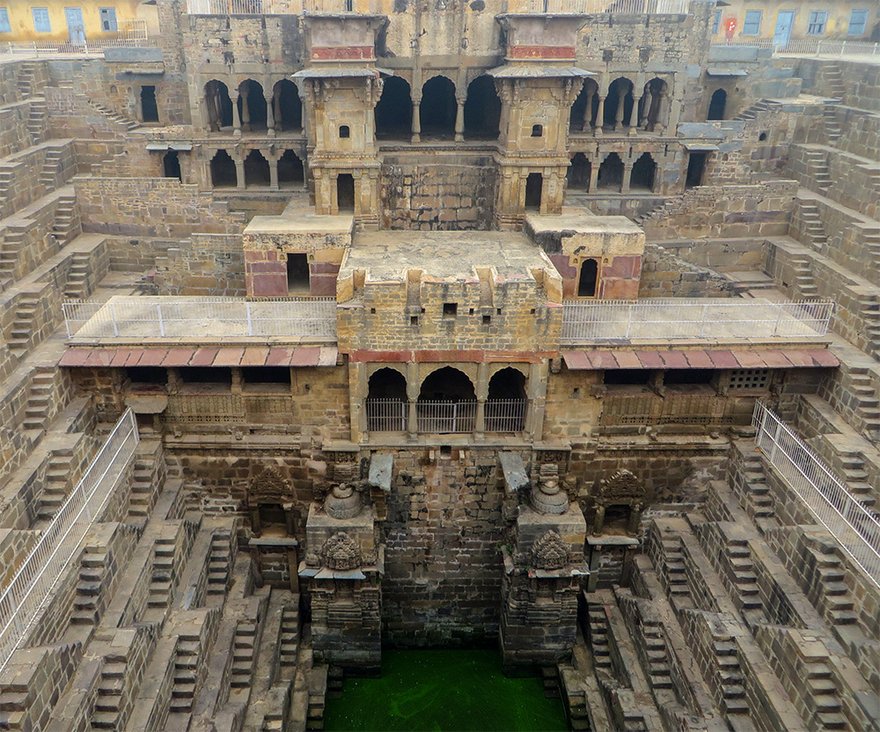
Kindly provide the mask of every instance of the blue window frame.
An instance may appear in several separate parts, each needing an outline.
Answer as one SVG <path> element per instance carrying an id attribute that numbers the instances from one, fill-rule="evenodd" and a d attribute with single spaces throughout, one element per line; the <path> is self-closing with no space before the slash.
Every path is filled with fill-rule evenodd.
<path id="1" fill-rule="evenodd" d="M 809 14 L 807 33 L 809 35 L 823 35 L 826 29 L 828 16 L 828 11 L 814 11 Z"/>
<path id="2" fill-rule="evenodd" d="M 848 28 L 848 36 L 860 36 L 865 34 L 867 25 L 868 14 L 868 10 L 864 9 L 856 9 L 852 10 Z"/>
<path id="3" fill-rule="evenodd" d="M 115 7 L 100 7 L 99 12 L 102 30 L 106 32 L 114 32 L 118 30 L 117 20 Z"/>
<path id="4" fill-rule="evenodd" d="M 11 33 L 11 25 L 9 17 L 8 9 L 4 7 L 0 7 L 0 33 Z"/>
<path id="5" fill-rule="evenodd" d="M 742 30 L 742 35 L 756 36 L 760 34 L 760 30 L 762 18 L 762 11 L 758 10 L 747 10 L 745 16 L 745 18 Z"/>
<path id="6" fill-rule="evenodd" d="M 714 35 L 718 33 L 720 26 L 722 11 L 717 9 L 713 15 L 712 28 L 711 34 Z"/>
<path id="7" fill-rule="evenodd" d="M 35 32 L 47 33 L 51 32 L 51 26 L 48 9 L 44 7 L 32 7 L 32 14 Z"/>

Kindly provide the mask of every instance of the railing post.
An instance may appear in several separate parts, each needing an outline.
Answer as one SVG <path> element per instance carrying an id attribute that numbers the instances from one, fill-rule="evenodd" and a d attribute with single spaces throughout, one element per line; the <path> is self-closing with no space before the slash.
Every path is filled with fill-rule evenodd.
<path id="1" fill-rule="evenodd" d="M 245 305 L 246 307 L 247 334 L 249 336 L 253 336 L 253 329 L 252 318 L 251 305 L 250 301 L 246 301 Z"/>
<path id="2" fill-rule="evenodd" d="M 165 336 L 164 323 L 161 308 L 161 304 L 157 303 L 156 306 L 160 336 L 163 337 Z"/>
<path id="3" fill-rule="evenodd" d="M 704 337 L 704 328 L 706 321 L 707 317 L 707 305 L 703 304 L 701 307 L 701 313 L 699 329 L 699 335 L 701 338 Z"/>

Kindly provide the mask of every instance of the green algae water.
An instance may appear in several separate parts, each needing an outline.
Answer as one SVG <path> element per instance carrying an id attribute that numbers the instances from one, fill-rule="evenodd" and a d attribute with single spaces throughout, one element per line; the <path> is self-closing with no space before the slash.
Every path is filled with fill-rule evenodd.
<path id="1" fill-rule="evenodd" d="M 544 697 L 542 680 L 536 677 L 508 678 L 502 674 L 499 654 L 492 650 L 383 650 L 381 678 L 346 678 L 341 698 L 327 699 L 324 728 L 329 732 L 435 732 L 554 732 L 568 729 L 561 701 Z"/>

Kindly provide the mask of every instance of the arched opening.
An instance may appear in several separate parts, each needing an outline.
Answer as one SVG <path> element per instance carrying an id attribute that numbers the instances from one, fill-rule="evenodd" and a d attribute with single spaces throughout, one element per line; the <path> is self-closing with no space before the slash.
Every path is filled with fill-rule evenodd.
<path id="1" fill-rule="evenodd" d="M 239 86 L 239 97 L 237 103 L 242 130 L 247 131 L 265 130 L 267 126 L 267 105 L 262 86 L 254 80 L 249 79 L 242 82 Z"/>
<path id="2" fill-rule="evenodd" d="M 249 152 L 244 161 L 244 167 L 245 187 L 261 187 L 270 185 L 270 169 L 268 161 L 259 150 L 254 149 Z"/>
<path id="3" fill-rule="evenodd" d="M 617 153 L 610 153 L 600 165 L 598 173 L 598 181 L 597 186 L 599 189 L 620 191 L 622 187 L 624 174 L 624 166 L 622 161 Z"/>
<path id="4" fill-rule="evenodd" d="M 176 178 L 182 182 L 182 175 L 178 152 L 177 150 L 168 150 L 163 157 L 163 176 L 167 178 Z"/>
<path id="5" fill-rule="evenodd" d="M 448 433 L 472 432 L 475 426 L 476 406 L 476 398 L 473 384 L 466 374 L 452 367 L 444 367 L 433 372 L 423 381 L 417 403 L 418 425 L 419 432 Z"/>
<path id="6" fill-rule="evenodd" d="M 304 181 L 304 168 L 302 160 L 296 155 L 294 151 L 289 149 L 284 151 L 278 161 L 278 177 L 279 187 L 290 187 L 301 186 Z"/>
<path id="7" fill-rule="evenodd" d="M 487 431 L 496 432 L 519 432 L 525 428 L 525 422 L 527 403 L 525 384 L 525 376 L 518 370 L 511 367 L 507 367 L 495 373 L 490 380 L 485 408 L 485 427 Z"/>
<path id="8" fill-rule="evenodd" d="M 712 94 L 707 113 L 707 120 L 723 120 L 725 117 L 725 112 L 727 97 L 727 92 L 723 89 L 718 89 Z"/>
<path id="9" fill-rule="evenodd" d="M 530 173 L 526 179 L 525 194 L 525 208 L 528 210 L 540 210 L 542 194 L 543 178 L 541 173 Z"/>
<path id="10" fill-rule="evenodd" d="M 412 131 L 412 103 L 410 86 L 404 79 L 395 76 L 384 79 L 382 93 L 375 110 L 376 137 L 382 139 L 409 139 Z"/>
<path id="11" fill-rule="evenodd" d="M 595 80 L 587 79 L 571 108 L 569 126 L 570 132 L 589 131 L 596 123 L 595 118 L 599 107 L 598 86 Z"/>
<path id="12" fill-rule="evenodd" d="M 595 297 L 598 289 L 598 260 L 593 258 L 589 258 L 582 261 L 579 272 L 577 292 L 578 297 Z"/>
<path id="13" fill-rule="evenodd" d="M 571 159 L 567 175 L 569 190 L 574 190 L 587 192 L 589 189 L 589 185 L 591 174 L 591 164 L 583 153 L 579 152 L 574 155 Z"/>
<path id="14" fill-rule="evenodd" d="M 604 108 L 603 126 L 616 130 L 630 126 L 633 109 L 633 83 L 624 76 L 614 80 L 610 85 Z"/>
<path id="15" fill-rule="evenodd" d="M 212 159 L 210 165 L 211 178 L 212 184 L 215 188 L 230 187 L 237 187 L 237 173 L 236 166 L 233 160 L 225 150 L 218 150 Z"/>
<path id="16" fill-rule="evenodd" d="M 368 394 L 366 403 L 367 427 L 368 431 L 402 431 L 406 430 L 407 403 L 406 379 L 400 372 L 390 368 L 383 368 L 376 371 L 370 378 L 368 384 Z"/>
<path id="17" fill-rule="evenodd" d="M 273 113 L 276 130 L 285 131 L 293 131 L 302 129 L 302 105 L 296 85 L 292 81 L 284 79 L 276 83 L 273 88 Z"/>
<path id="18" fill-rule="evenodd" d="M 355 208 L 355 189 L 354 180 L 352 174 L 346 173 L 337 175 L 336 187 L 337 185 L 337 205 L 339 213 L 346 212 L 354 212 Z"/>
<path id="19" fill-rule="evenodd" d="M 140 89 L 141 117 L 142 122 L 149 123 L 159 121 L 157 101 L 155 91 L 156 93 L 155 85 L 143 85 Z"/>
<path id="20" fill-rule="evenodd" d="M 473 80 L 469 85 L 467 91 L 467 97 L 464 107 L 464 133 L 467 138 L 474 139 L 496 139 L 499 134 L 501 103 L 496 91 L 494 81 L 490 76 L 482 75 Z"/>
<path id="21" fill-rule="evenodd" d="M 455 122 L 457 107 L 455 95 L 455 87 L 452 81 L 442 76 L 437 76 L 428 80 L 422 87 L 422 98 L 420 104 L 420 123 L 422 136 L 426 136 L 450 139 L 454 136 Z"/>
<path id="22" fill-rule="evenodd" d="M 664 108 L 668 87 L 667 83 L 661 79 L 655 77 L 645 85 L 640 103 L 639 126 L 648 131 L 653 131 L 658 124 L 664 126 L 667 120 L 661 119 L 661 115 L 665 115 Z"/>
<path id="23" fill-rule="evenodd" d="M 656 170 L 656 164 L 650 154 L 646 152 L 639 157 L 633 166 L 631 174 L 630 185 L 631 189 L 644 190 L 652 191 L 654 185 Z"/>
<path id="24" fill-rule="evenodd" d="M 205 101 L 207 112 L 209 129 L 215 132 L 225 128 L 231 128 L 233 124 L 232 103 L 227 85 L 222 82 L 215 80 L 211 80 L 205 86 Z"/>

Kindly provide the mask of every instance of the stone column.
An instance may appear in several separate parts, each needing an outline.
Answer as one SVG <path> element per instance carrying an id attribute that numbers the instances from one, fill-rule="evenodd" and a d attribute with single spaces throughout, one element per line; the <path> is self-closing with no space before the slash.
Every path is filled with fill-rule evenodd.
<path id="1" fill-rule="evenodd" d="M 250 131 L 250 127 L 251 111 L 249 107 L 249 95 L 245 94 L 242 98 L 241 94 L 239 95 L 242 99 L 241 118 L 241 127 L 243 131 Z"/>
<path id="2" fill-rule="evenodd" d="M 485 416 L 485 406 L 488 395 L 488 365 L 485 363 L 479 363 L 478 368 L 476 391 L 476 396 L 477 400 L 475 422 L 475 439 L 480 440 L 484 439 L 486 429 Z"/>
<path id="3" fill-rule="evenodd" d="M 604 116 L 605 96 L 600 94 L 598 98 L 599 99 L 594 130 L 594 135 L 598 136 L 602 136 L 602 129 L 604 121 Z"/>
<path id="4" fill-rule="evenodd" d="M 668 120 L 668 93 L 664 90 L 659 91 L 659 98 L 657 118 L 654 127 L 655 131 L 662 132 L 666 129 L 666 123 Z"/>
<path id="5" fill-rule="evenodd" d="M 273 156 L 268 159 L 270 171 L 270 188 L 273 190 L 279 190 L 278 169 L 278 160 L 276 156 Z"/>
<path id="6" fill-rule="evenodd" d="M 628 134 L 635 135 L 637 131 L 638 125 L 639 112 L 638 110 L 641 97 L 633 95 L 633 106 L 629 118 L 626 123 L 629 128 Z"/>
<path id="7" fill-rule="evenodd" d="M 455 141 L 458 142 L 464 141 L 464 111 L 465 99 L 456 97 L 457 107 L 455 125 Z"/>
<path id="8" fill-rule="evenodd" d="M 596 192 L 598 185 L 598 178 L 600 163 L 597 161 L 590 160 L 590 172 L 588 192 Z"/>
<path id="9" fill-rule="evenodd" d="M 626 193 L 630 191 L 632 168 L 634 164 L 630 162 L 628 163 L 624 163 L 624 171 L 622 183 L 621 188 L 621 193 Z"/>
<path id="10" fill-rule="evenodd" d="M 614 129 L 615 131 L 619 130 L 622 125 L 624 112 L 625 100 L 626 94 L 618 96 L 618 104 L 616 112 L 615 119 Z"/>
<path id="11" fill-rule="evenodd" d="M 420 389 L 418 374 L 418 365 L 414 362 L 407 364 L 407 388 L 406 390 L 408 403 L 407 424 L 408 437 L 413 440 L 417 438 L 418 428 L 417 401 Z"/>
<path id="12" fill-rule="evenodd" d="M 267 128 L 269 137 L 275 137 L 275 128 L 274 103 L 274 95 L 270 96 L 266 96 L 267 114 Z"/>
<path id="13" fill-rule="evenodd" d="M 277 128 L 284 130 L 283 129 L 283 124 L 282 113 L 280 103 L 280 94 L 276 92 L 272 95 L 273 115 Z"/>
<path id="14" fill-rule="evenodd" d="M 592 102 L 595 92 L 592 88 L 586 93 L 586 107 L 584 111 L 581 128 L 583 132 L 593 126 L 592 117 L 593 111 Z"/>
<path id="15" fill-rule="evenodd" d="M 245 184 L 244 161 L 240 159 L 235 159 L 236 173 L 236 178 L 237 176 L 236 187 L 239 189 L 245 189 Z"/>
<path id="16" fill-rule="evenodd" d="M 421 130 L 420 121 L 420 99 L 412 98 L 412 116 L 411 139 L 412 144 L 420 142 L 420 134 Z"/>
<path id="17" fill-rule="evenodd" d="M 234 137 L 241 137 L 241 122 L 238 107 L 238 102 L 240 98 L 240 93 L 237 93 L 232 101 L 232 109 Z"/>
<path id="18" fill-rule="evenodd" d="M 650 122 L 649 117 L 653 100 L 653 96 L 649 85 L 645 90 L 643 97 L 644 102 L 643 105 L 643 111 L 639 122 L 639 126 L 646 130 L 648 129 Z"/>
<path id="19" fill-rule="evenodd" d="M 307 161 L 304 157 L 302 160 L 303 170 L 303 177 L 302 190 L 307 193 L 308 189 L 308 165 Z"/>

